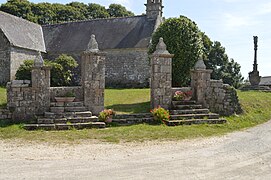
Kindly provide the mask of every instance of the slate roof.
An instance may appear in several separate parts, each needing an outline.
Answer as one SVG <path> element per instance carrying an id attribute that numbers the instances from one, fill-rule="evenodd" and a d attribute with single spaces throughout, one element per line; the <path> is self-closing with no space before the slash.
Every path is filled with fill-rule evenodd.
<path id="1" fill-rule="evenodd" d="M 110 49 L 133 48 L 148 48 L 150 40 L 156 24 L 156 20 L 148 20 L 146 16 L 142 14 L 142 16 L 127 17 L 121 18 L 117 18 L 101 19 L 91 20 L 76 22 L 71 22 L 60 24 L 42 26 L 43 30 L 46 47 L 48 52 L 64 52 L 83 51 L 86 49 L 92 33 L 94 34 L 101 50 Z"/>
<path id="2" fill-rule="evenodd" d="M 14 46 L 20 47 L 22 48 L 34 50 L 44 52 L 46 51 L 44 42 L 42 29 L 40 25 L 33 23 L 18 17 L 9 14 L 4 12 L 0 11 L 0 28 L 3 32 L 13 47 Z"/>
<path id="3" fill-rule="evenodd" d="M 271 84 L 271 76 L 267 76 L 265 77 L 261 77 L 261 81 L 260 81 L 259 85 L 266 86 L 270 86 Z"/>

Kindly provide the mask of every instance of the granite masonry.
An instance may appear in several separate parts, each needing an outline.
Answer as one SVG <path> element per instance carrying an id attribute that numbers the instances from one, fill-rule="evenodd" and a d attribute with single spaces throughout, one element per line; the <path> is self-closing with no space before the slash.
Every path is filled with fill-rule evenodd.
<path id="1" fill-rule="evenodd" d="M 160 38 L 158 43 L 156 47 L 156 50 L 153 54 L 151 58 L 151 107 L 154 108 L 160 106 L 166 109 L 169 109 L 171 105 L 172 99 L 172 57 L 175 56 L 171 54 L 167 51 L 166 46 L 163 40 L 163 38 Z"/>
<path id="2" fill-rule="evenodd" d="M 221 115 L 231 115 L 235 113 L 241 113 L 242 111 L 238 98 L 236 90 L 232 87 L 226 84 L 223 84 L 222 80 L 211 80 L 210 76 L 212 72 L 211 70 L 207 70 L 203 60 L 199 60 L 196 64 L 194 69 L 192 70 L 191 71 L 191 86 L 193 94 L 193 99 L 195 99 L 197 103 L 199 103 L 203 105 L 203 107 L 209 108 L 212 112 L 218 113 Z"/>

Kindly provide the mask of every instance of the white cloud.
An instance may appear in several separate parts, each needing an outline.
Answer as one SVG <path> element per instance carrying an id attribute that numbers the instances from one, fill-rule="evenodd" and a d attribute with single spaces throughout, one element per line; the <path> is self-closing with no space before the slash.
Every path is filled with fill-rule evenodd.
<path id="1" fill-rule="evenodd" d="M 259 9 L 258 7 L 258 14 L 263 15 L 271 13 L 271 2 L 267 2 L 267 3 L 261 5 Z"/>
<path id="2" fill-rule="evenodd" d="M 248 16 L 242 16 L 234 15 L 229 13 L 225 13 L 227 14 L 224 14 L 224 22 L 227 29 L 234 30 L 234 29 L 246 26 L 252 26 L 256 24 L 257 23 L 252 17 Z"/>

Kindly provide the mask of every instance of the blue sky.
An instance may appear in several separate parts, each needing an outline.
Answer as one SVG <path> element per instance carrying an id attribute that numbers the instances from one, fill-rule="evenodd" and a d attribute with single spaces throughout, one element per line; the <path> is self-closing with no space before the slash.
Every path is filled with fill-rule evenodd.
<path id="1" fill-rule="evenodd" d="M 220 41 L 225 48 L 229 57 L 232 58 L 241 65 L 241 72 L 246 79 L 249 71 L 252 71 L 253 57 L 254 52 L 253 48 L 253 36 L 256 35 L 259 37 L 258 66 L 261 76 L 271 76 L 271 0 L 199 0 L 163 0 L 164 7 L 164 15 L 166 18 L 173 17 L 178 17 L 180 14 L 188 17 L 197 23 L 200 29 L 210 37 L 212 41 Z M 84 0 L 78 1 L 86 3 L 97 3 L 106 6 L 112 3 L 118 3 L 124 5 L 130 10 L 139 15 L 145 12 L 145 8 L 144 4 L 148 0 L 90 0 L 88 1 Z M 50 2 L 67 3 L 73 0 L 47 0 L 46 2 Z M 43 0 L 31 0 L 31 2 L 44 2 Z M 0 0 L 0 3 L 5 3 L 7 0 Z"/>

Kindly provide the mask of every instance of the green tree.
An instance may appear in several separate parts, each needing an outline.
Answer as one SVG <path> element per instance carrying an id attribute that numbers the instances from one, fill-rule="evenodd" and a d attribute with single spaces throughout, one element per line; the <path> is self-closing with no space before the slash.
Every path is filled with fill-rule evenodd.
<path id="1" fill-rule="evenodd" d="M 36 4 L 32 3 L 27 0 L 8 0 L 7 3 L 3 3 L 0 7 L 0 10 L 28 20 L 32 22 L 38 23 L 42 25 L 44 24 L 55 23 L 70 21 L 80 20 L 101 18 L 116 17 L 133 16 L 134 15 L 131 11 L 127 11 L 126 8 L 118 4 L 111 4 L 107 10 L 104 6 L 94 3 L 86 4 L 78 2 L 72 2 L 65 5 L 64 4 L 54 3 L 53 4 L 49 3 L 40 3 Z"/>
<path id="2" fill-rule="evenodd" d="M 54 86 L 69 86 L 71 82 L 71 80 L 74 74 L 72 73 L 74 69 L 78 66 L 77 62 L 70 56 L 63 54 L 54 60 L 55 61 L 44 60 L 44 64 L 51 67 L 51 85 Z M 15 75 L 17 80 L 31 80 L 31 71 L 34 64 L 34 60 L 25 60 L 23 64 L 19 67 Z"/>
<path id="3" fill-rule="evenodd" d="M 49 3 L 37 3 L 39 4 L 34 4 L 32 7 L 32 11 L 35 15 L 37 19 L 37 23 L 42 24 L 46 24 L 53 23 L 56 18 L 56 14 L 54 9 L 52 5 Z"/>
<path id="4" fill-rule="evenodd" d="M 113 17 L 121 17 L 134 16 L 134 12 L 133 14 L 132 12 L 127 10 L 125 7 L 119 4 L 111 4 L 107 10 L 110 16 Z"/>
<path id="5" fill-rule="evenodd" d="M 229 59 L 225 51 L 225 49 L 221 44 L 220 42 L 216 41 L 212 43 L 211 47 L 207 47 L 204 43 L 205 49 L 209 49 L 209 53 L 207 50 L 206 53 L 207 59 L 205 59 L 206 68 L 214 70 L 213 71 L 211 75 L 211 78 L 217 80 L 222 79 L 223 83 L 225 83 L 235 87 L 235 88 L 239 88 L 243 80 L 243 78 L 240 72 L 241 67 L 238 63 L 233 60 L 235 59 Z"/>
<path id="6" fill-rule="evenodd" d="M 91 2 L 88 6 L 87 10 L 88 8 L 88 11 L 87 18 L 90 19 L 102 18 L 106 18 L 110 17 L 110 16 L 105 7 L 98 4 L 92 3 Z"/>
<path id="7" fill-rule="evenodd" d="M 165 43 L 166 43 L 168 51 L 172 54 L 174 54 L 172 72 L 173 80 L 172 82 L 173 86 L 186 86 L 190 84 L 190 69 L 192 69 L 202 53 L 203 44 L 202 43 L 200 31 L 197 26 L 195 22 L 192 21 L 186 17 L 182 16 L 178 18 L 171 18 L 166 20 L 157 30 L 154 34 L 152 38 L 152 43 L 150 48 L 149 53 L 153 53 L 158 42 L 160 37 L 163 37 Z"/>
<path id="8" fill-rule="evenodd" d="M 36 20 L 35 16 L 32 11 L 32 6 L 33 4 L 26 0 L 8 0 L 7 3 L 2 4 L 0 8 L 0 10 L 16 16 L 19 17 L 26 19 L 33 22 L 37 22 L 37 18 Z"/>

